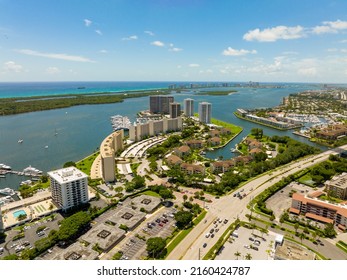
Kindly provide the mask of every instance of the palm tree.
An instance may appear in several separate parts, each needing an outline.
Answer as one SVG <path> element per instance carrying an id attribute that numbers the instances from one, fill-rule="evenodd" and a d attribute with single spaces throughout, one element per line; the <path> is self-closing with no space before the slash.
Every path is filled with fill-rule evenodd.
<path id="1" fill-rule="evenodd" d="M 298 222 L 297 221 L 294 225 L 295 230 L 296 234 L 299 227 L 300 226 Z"/>
<path id="2" fill-rule="evenodd" d="M 236 256 L 236 260 L 238 260 L 238 259 L 241 255 L 242 254 L 238 251 L 233 254 Z"/>
<path id="3" fill-rule="evenodd" d="M 251 260 L 252 259 L 252 255 L 249 253 L 248 252 L 245 256 L 246 261 L 247 260 Z"/>

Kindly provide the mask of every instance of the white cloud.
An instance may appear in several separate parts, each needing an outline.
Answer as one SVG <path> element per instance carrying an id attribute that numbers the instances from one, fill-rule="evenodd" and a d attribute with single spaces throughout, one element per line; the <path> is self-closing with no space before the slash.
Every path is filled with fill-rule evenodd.
<path id="1" fill-rule="evenodd" d="M 347 39 L 345 39 L 340 41 L 338 42 L 340 43 L 347 43 Z"/>
<path id="2" fill-rule="evenodd" d="M 242 56 L 248 54 L 255 54 L 258 52 L 255 50 L 251 50 L 239 49 L 241 50 L 234 49 L 230 47 L 229 47 L 223 51 L 222 54 L 226 56 Z"/>
<path id="3" fill-rule="evenodd" d="M 47 73 L 52 75 L 57 74 L 61 72 L 57 67 L 48 67 L 46 70 Z"/>
<path id="4" fill-rule="evenodd" d="M 84 23 L 86 27 L 89 27 L 92 23 L 92 21 L 88 19 L 84 19 Z"/>
<path id="5" fill-rule="evenodd" d="M 305 36 L 304 29 L 304 28 L 299 25 L 297 26 L 291 27 L 283 26 L 279 26 L 271 28 L 267 28 L 263 30 L 258 29 L 251 30 L 244 34 L 243 39 L 247 41 L 273 42 L 282 39 L 284 40 L 297 39 Z"/>
<path id="6" fill-rule="evenodd" d="M 151 31 L 145 31 L 143 32 L 151 36 L 155 36 L 155 34 Z"/>
<path id="7" fill-rule="evenodd" d="M 182 48 L 172 47 L 173 48 L 169 48 L 169 51 L 175 52 L 179 52 L 183 50 Z"/>
<path id="8" fill-rule="evenodd" d="M 195 63 L 192 63 L 188 65 L 189 67 L 194 68 L 200 67 L 200 65 Z"/>
<path id="9" fill-rule="evenodd" d="M 95 30 L 95 32 L 99 35 L 103 35 L 103 33 L 99 30 Z"/>
<path id="10" fill-rule="evenodd" d="M 339 20 L 333 21 L 323 21 L 323 25 L 316 26 L 312 28 L 312 32 L 316 34 L 333 33 L 338 33 L 339 31 L 347 29 L 347 21 L 343 21 L 338 19 Z"/>
<path id="11" fill-rule="evenodd" d="M 24 71 L 23 66 L 18 64 L 13 61 L 9 61 L 4 63 L 4 67 L 3 67 L 6 72 L 12 72 L 19 73 Z"/>
<path id="12" fill-rule="evenodd" d="M 315 34 L 334 33 L 337 33 L 342 30 L 346 30 L 347 28 L 347 21 L 335 20 L 337 21 L 325 21 L 324 20 L 323 25 L 317 26 L 313 28 L 312 27 L 312 32 Z"/>
<path id="13" fill-rule="evenodd" d="M 91 59 L 80 56 L 71 55 L 58 53 L 45 53 L 32 50 L 28 49 L 20 49 L 22 50 L 17 50 L 18 53 L 34 56 L 36 56 L 48 58 L 64 60 L 78 62 L 95 62 L 91 60 Z"/>
<path id="14" fill-rule="evenodd" d="M 164 47 L 165 45 L 163 42 L 159 41 L 155 41 L 150 44 L 152 45 L 160 47 Z"/>
<path id="15" fill-rule="evenodd" d="M 123 41 L 137 40 L 138 38 L 138 36 L 134 35 L 131 36 L 122 38 Z"/>
<path id="16" fill-rule="evenodd" d="M 107 53 L 108 53 L 108 51 L 104 49 L 100 50 L 99 52 L 104 54 Z"/>
<path id="17" fill-rule="evenodd" d="M 298 74 L 301 75 L 305 76 L 312 77 L 317 75 L 317 71 L 318 72 L 316 67 L 309 67 L 307 68 L 302 68 L 298 70 Z"/>

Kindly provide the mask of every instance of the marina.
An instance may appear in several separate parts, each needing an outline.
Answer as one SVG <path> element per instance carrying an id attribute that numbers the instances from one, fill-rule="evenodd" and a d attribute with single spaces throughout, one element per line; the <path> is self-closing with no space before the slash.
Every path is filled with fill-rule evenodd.
<path id="1" fill-rule="evenodd" d="M 130 129 L 131 123 L 128 117 L 119 115 L 115 115 L 110 117 L 113 130 L 115 131 L 123 129 L 126 130 Z"/>

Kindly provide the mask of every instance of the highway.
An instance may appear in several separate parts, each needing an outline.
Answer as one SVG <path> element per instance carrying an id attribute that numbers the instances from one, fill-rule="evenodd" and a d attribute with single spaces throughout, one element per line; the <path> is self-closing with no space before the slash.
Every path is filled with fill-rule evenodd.
<path id="1" fill-rule="evenodd" d="M 282 179 L 284 177 L 288 176 L 306 168 L 328 159 L 329 155 L 338 153 L 337 151 L 347 149 L 347 145 L 338 148 L 326 151 L 317 155 L 310 156 L 278 168 L 274 171 L 258 177 L 247 183 L 237 191 L 243 190 L 248 195 L 241 200 L 231 194 L 225 196 L 215 200 L 210 204 L 208 212 L 204 221 L 200 222 L 188 235 L 170 254 L 166 259 L 173 260 L 177 260 L 181 259 L 186 260 L 195 260 L 202 259 L 204 256 L 218 240 L 223 233 L 238 217 L 242 220 L 244 220 L 245 216 L 249 211 L 247 208 L 248 202 L 266 189 Z M 226 224 L 222 223 L 221 228 L 215 235 L 214 238 L 206 238 L 205 234 L 212 228 L 213 222 L 217 217 L 223 219 L 229 220 Z M 203 248 L 205 241 L 208 245 L 204 248 Z"/>

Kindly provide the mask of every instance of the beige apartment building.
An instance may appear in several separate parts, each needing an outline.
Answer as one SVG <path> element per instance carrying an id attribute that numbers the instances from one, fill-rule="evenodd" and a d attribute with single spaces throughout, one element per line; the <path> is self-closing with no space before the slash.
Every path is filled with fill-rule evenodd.
<path id="1" fill-rule="evenodd" d="M 107 182 L 111 182 L 115 180 L 115 152 L 122 150 L 123 150 L 123 144 L 124 132 L 123 130 L 119 130 L 115 132 L 114 132 L 105 138 L 101 144 L 100 148 L 101 162 L 101 172 L 103 180 Z"/>
<path id="2" fill-rule="evenodd" d="M 306 217 L 312 219 L 325 223 L 335 223 L 340 229 L 345 230 L 347 227 L 347 205 L 343 204 L 334 204 L 320 200 L 317 198 L 313 198 L 296 193 L 294 193 L 292 197 L 292 204 L 290 210 L 291 213 L 298 214 L 302 214 Z"/>
<path id="3" fill-rule="evenodd" d="M 163 133 L 174 131 L 180 131 L 182 128 L 182 117 L 178 117 L 176 118 L 164 118 L 161 120 L 153 121 L 153 120 L 143 124 L 138 124 L 130 126 L 129 131 L 129 139 L 133 141 L 139 141 L 143 139 L 148 136 L 155 136 L 160 134 Z"/>
<path id="4" fill-rule="evenodd" d="M 339 198 L 343 200 L 347 199 L 347 173 L 344 172 L 344 173 L 334 176 L 333 178 L 325 183 L 326 190 L 331 196 Z"/>

